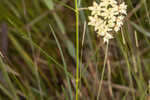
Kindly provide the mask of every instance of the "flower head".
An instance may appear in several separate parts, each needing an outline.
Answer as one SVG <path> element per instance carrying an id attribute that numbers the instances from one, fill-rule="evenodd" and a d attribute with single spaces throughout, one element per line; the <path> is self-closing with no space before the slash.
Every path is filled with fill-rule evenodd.
<path id="1" fill-rule="evenodd" d="M 118 32 L 123 24 L 123 21 L 125 17 L 125 15 L 127 15 L 126 11 L 127 9 L 127 4 L 126 6 L 124 2 L 123 2 L 119 4 L 118 4 L 116 0 L 101 0 L 101 2 L 99 4 L 95 2 L 93 2 L 93 6 L 87 8 L 91 11 L 91 16 L 89 16 L 89 21 L 88 25 L 94 26 L 95 31 L 97 32 L 98 36 L 103 36 L 103 38 L 104 42 L 108 42 L 110 38 L 111 40 L 113 37 L 111 33 L 114 32 Z"/>

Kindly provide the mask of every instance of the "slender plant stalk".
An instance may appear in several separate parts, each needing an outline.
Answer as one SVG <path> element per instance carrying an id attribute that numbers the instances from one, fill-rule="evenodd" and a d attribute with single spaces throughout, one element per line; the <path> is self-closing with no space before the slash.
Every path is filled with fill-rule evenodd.
<path id="1" fill-rule="evenodd" d="M 107 42 L 107 45 L 105 55 L 104 63 L 102 72 L 101 79 L 99 83 L 99 87 L 98 91 L 97 100 L 99 100 L 100 93 L 101 91 L 102 83 L 104 76 L 104 75 L 106 64 L 108 54 L 108 50 L 109 42 Z"/>
<path id="2" fill-rule="evenodd" d="M 79 22 L 78 24 L 79 20 L 79 15 L 78 6 L 78 2 L 77 1 L 79 0 L 75 0 L 75 4 L 76 18 L 76 100 L 78 100 L 78 94 L 79 88 L 78 90 L 79 86 L 79 26 L 78 28 Z"/>
<path id="3" fill-rule="evenodd" d="M 60 52 L 63 63 L 64 67 L 65 71 L 64 69 L 66 75 L 68 86 L 69 87 L 70 99 L 73 100 L 72 94 L 71 85 L 69 77 L 67 73 L 68 71 L 67 70 L 67 66 L 66 62 L 64 58 L 63 52 L 61 48 L 60 44 L 57 38 L 53 29 L 51 25 L 49 23 L 50 28 L 55 39 Z"/>

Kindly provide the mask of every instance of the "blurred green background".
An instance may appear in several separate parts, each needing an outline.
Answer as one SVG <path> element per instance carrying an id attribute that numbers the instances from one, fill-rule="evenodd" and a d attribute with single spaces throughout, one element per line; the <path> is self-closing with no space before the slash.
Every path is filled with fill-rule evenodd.
<path id="1" fill-rule="evenodd" d="M 0 100 L 75 100 L 75 88 L 76 56 L 75 52 L 76 44 L 76 24 L 74 4 L 74 0 L 0 0 L 0 50 L 4 56 L 0 58 Z M 90 12 L 87 10 L 79 10 L 79 47 L 80 61 L 79 100 L 97 100 L 98 93 L 104 62 L 105 54 L 109 55 L 106 60 L 106 68 L 104 74 L 99 100 L 150 100 L 150 0 L 124 0 L 124 1 L 128 6 L 128 13 L 121 31 L 116 34 L 114 39 L 110 41 L 108 53 L 106 53 L 106 46 L 103 42 L 102 38 L 97 36 L 93 28 L 87 25 Z M 78 4 L 79 8 L 85 8 L 92 5 L 93 0 L 78 0 Z M 123 0 L 117 0 L 120 2 Z"/>

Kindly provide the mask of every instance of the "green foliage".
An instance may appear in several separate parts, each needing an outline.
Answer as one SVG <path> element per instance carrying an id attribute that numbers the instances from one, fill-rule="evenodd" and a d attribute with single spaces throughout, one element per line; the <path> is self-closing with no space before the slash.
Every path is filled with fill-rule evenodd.
<path id="1" fill-rule="evenodd" d="M 44 0 L 45 3 L 50 10 L 53 10 L 54 9 L 54 5 L 52 0 Z"/>
<path id="2" fill-rule="evenodd" d="M 150 42 L 150 1 L 148 0 L 124 0 L 128 6 L 128 15 L 121 30 L 114 36 L 115 38 L 110 41 L 109 45 L 104 44 L 102 38 L 96 36 L 93 27 L 88 26 L 88 19 L 89 11 L 85 9 L 91 5 L 93 1 L 79 0 L 76 3 L 76 10 L 74 0 L 3 0 L 0 3 L 0 10 L 1 14 L 0 19 L 0 50 L 4 55 L 4 57 L 0 57 L 0 100 L 67 100 L 75 100 L 76 96 L 76 70 L 77 61 L 76 57 L 78 57 L 79 63 L 78 69 L 79 73 L 78 96 L 79 100 L 149 100 L 150 94 Z M 77 11 L 76 11 L 78 6 L 79 7 L 79 16 Z M 6 28 L 2 27 L 6 24 Z M 7 50 L 3 52 L 5 47 Z"/>

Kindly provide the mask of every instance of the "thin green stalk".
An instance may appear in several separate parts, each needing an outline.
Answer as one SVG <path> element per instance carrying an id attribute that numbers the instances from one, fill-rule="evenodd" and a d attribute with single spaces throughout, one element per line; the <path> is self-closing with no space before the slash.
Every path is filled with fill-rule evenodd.
<path id="1" fill-rule="evenodd" d="M 4 66 L 6 66 L 3 62 L 0 56 L 0 70 L 2 73 L 4 80 L 5 78 L 6 86 L 8 86 L 9 90 L 8 92 L 7 89 L 6 90 L 0 82 L 0 89 L 2 89 L 9 97 L 14 99 L 15 100 L 19 100 L 19 98 L 17 94 L 16 89 L 11 81 L 10 77 L 9 76 L 7 70 L 6 72 L 6 67 Z"/>
<path id="2" fill-rule="evenodd" d="M 63 61 L 64 69 L 66 76 L 69 89 L 70 96 L 70 100 L 73 100 L 72 92 L 71 85 L 69 77 L 70 76 L 66 73 L 68 73 L 67 69 L 67 65 L 65 60 L 64 57 L 63 52 L 61 48 L 60 44 L 57 38 L 53 29 L 49 23 L 50 28 L 55 39 L 59 50 L 61 55 L 62 61 Z"/>
<path id="3" fill-rule="evenodd" d="M 102 72 L 101 79 L 99 83 L 99 87 L 98 91 L 97 100 L 99 100 L 100 93 L 101 91 L 102 83 L 104 76 L 104 75 L 106 64 L 108 54 L 108 50 L 109 42 L 107 42 L 107 45 L 105 55 L 104 63 Z"/>
<path id="4" fill-rule="evenodd" d="M 78 0 L 75 0 L 75 4 L 76 18 L 76 100 L 78 100 L 78 96 L 79 86 L 79 26 L 78 28 L 79 24 L 78 21 L 79 23 L 79 17 L 78 4 Z"/>

